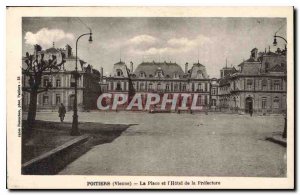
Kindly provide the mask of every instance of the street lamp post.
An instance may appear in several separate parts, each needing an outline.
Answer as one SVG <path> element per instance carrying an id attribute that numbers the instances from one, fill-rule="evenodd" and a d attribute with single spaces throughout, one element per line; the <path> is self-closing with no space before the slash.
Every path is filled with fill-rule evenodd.
<path id="1" fill-rule="evenodd" d="M 287 40 L 283 37 L 276 35 L 276 34 L 275 32 L 273 45 L 276 46 L 277 45 L 277 41 L 276 38 L 280 38 L 284 40 L 286 43 L 287 45 Z"/>
<path id="2" fill-rule="evenodd" d="M 284 138 L 287 138 L 287 114 L 286 112 L 284 119 L 285 124 L 284 125 L 284 130 L 282 134 L 283 139 Z M 284 40 L 287 45 L 287 40 L 283 37 L 276 35 L 276 34 L 275 32 L 273 45 L 276 46 L 277 45 L 277 41 L 276 38 L 280 38 Z"/>
<path id="3" fill-rule="evenodd" d="M 89 35 L 89 41 L 91 44 L 92 40 L 92 33 L 90 28 L 90 33 L 86 33 L 79 36 L 76 41 L 76 63 L 75 70 L 73 74 L 74 74 L 75 82 L 75 87 L 74 85 L 75 91 L 74 103 L 73 108 L 73 117 L 71 133 L 69 133 L 73 136 L 80 135 L 80 132 L 78 128 L 78 122 L 77 105 L 77 82 L 80 75 L 79 76 L 77 65 L 78 58 L 77 53 L 78 42 L 80 38 L 86 35 Z"/>

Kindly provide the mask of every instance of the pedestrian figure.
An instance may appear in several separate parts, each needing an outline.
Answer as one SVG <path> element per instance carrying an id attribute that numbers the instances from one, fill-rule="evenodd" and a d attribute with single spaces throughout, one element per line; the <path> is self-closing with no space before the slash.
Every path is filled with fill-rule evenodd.
<path id="1" fill-rule="evenodd" d="M 66 109 L 64 105 L 63 104 L 62 102 L 60 106 L 59 105 L 59 110 L 58 111 L 61 122 L 65 121 L 64 120 L 65 115 L 66 111 Z"/>

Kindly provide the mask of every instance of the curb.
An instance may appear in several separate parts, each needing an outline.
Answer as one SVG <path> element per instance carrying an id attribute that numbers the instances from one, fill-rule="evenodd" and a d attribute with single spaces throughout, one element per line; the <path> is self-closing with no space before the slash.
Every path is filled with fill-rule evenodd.
<path id="1" fill-rule="evenodd" d="M 22 174 L 35 175 L 51 175 L 56 174 L 60 170 L 66 165 L 74 159 L 74 155 L 72 155 L 72 152 L 81 148 L 77 148 L 88 141 L 90 137 L 89 135 L 84 135 L 77 137 L 56 148 L 45 153 L 33 159 L 22 164 Z"/>
<path id="2" fill-rule="evenodd" d="M 273 137 L 266 137 L 266 141 L 267 140 L 280 145 L 286 147 L 287 146 L 287 142 L 279 139 L 277 139 Z"/>

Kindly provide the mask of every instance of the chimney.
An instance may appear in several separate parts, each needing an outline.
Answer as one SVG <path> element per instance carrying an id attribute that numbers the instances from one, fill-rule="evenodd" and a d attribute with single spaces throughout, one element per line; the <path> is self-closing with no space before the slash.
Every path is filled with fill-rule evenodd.
<path id="1" fill-rule="evenodd" d="M 186 62 L 185 67 L 185 72 L 187 75 L 188 71 L 188 62 Z"/>
<path id="2" fill-rule="evenodd" d="M 67 58 L 71 56 L 72 56 L 72 50 L 71 46 L 67 44 L 66 47 L 66 56 Z"/>
<path id="3" fill-rule="evenodd" d="M 255 61 L 257 61 L 258 57 L 258 50 L 259 49 L 255 48 L 251 50 L 251 54 L 250 58 L 254 60 Z"/>
<path id="4" fill-rule="evenodd" d="M 130 72 L 133 73 L 133 62 L 131 60 L 130 65 Z"/>
<path id="5" fill-rule="evenodd" d="M 100 72 L 100 81 L 104 80 L 103 79 L 103 67 L 101 67 Z"/>

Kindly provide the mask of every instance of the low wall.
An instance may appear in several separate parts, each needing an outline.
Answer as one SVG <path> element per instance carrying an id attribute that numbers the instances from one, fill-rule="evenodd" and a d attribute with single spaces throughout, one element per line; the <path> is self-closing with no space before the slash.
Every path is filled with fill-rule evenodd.
<path id="1" fill-rule="evenodd" d="M 87 151 L 87 147 L 84 144 L 88 141 L 90 137 L 87 135 L 82 135 L 56 148 L 37 157 L 23 164 L 22 165 L 22 174 L 27 175 L 51 175 L 56 174 L 72 161 L 77 158 L 83 153 Z"/>

